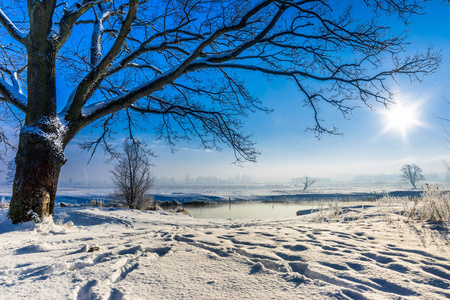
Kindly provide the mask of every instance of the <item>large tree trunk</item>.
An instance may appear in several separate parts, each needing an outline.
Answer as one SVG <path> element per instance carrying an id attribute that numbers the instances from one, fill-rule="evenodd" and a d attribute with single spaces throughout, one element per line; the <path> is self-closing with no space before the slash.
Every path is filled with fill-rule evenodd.
<path id="1" fill-rule="evenodd" d="M 48 122 L 47 124 L 43 124 L 39 127 L 30 127 L 24 126 L 21 131 L 18 151 L 16 157 L 16 171 L 11 202 L 10 206 L 9 215 L 13 223 L 20 223 L 32 220 L 35 215 L 41 217 L 47 215 L 53 215 L 55 198 L 60 170 L 66 161 L 61 143 L 62 131 L 62 125 L 58 122 Z"/>
<path id="2" fill-rule="evenodd" d="M 46 1 L 28 1 L 30 24 L 27 47 L 28 60 L 27 65 L 27 108 L 24 125 L 21 130 L 18 151 L 16 157 L 16 171 L 10 207 L 9 216 L 14 224 L 31 220 L 33 215 L 44 216 L 53 214 L 55 198 L 60 170 L 66 160 L 63 152 L 65 129 L 56 115 L 56 61 L 58 45 L 51 30 L 53 25 L 52 18 L 56 4 L 56 0 Z"/>

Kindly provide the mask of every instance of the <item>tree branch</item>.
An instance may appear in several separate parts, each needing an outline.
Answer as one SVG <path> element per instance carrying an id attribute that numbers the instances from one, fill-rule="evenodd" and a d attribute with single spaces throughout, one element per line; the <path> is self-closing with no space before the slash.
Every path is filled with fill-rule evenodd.
<path id="1" fill-rule="evenodd" d="M 23 45 L 27 45 L 27 36 L 17 28 L 13 22 L 9 19 L 3 11 L 4 10 L 0 9 L 0 22 L 8 32 L 10 36 Z"/>
<path id="2" fill-rule="evenodd" d="M 127 36 L 131 30 L 132 25 L 136 17 L 139 0 L 129 0 L 129 8 L 127 16 L 123 22 L 119 34 L 112 47 L 102 60 L 87 74 L 77 87 L 72 99 L 69 100 L 71 103 L 66 116 L 66 121 L 76 121 L 81 115 L 81 109 L 87 100 L 90 93 L 93 93 L 101 82 L 100 79 L 110 66 L 115 57 L 119 54 L 126 40 Z"/>
<path id="3" fill-rule="evenodd" d="M 0 101 L 3 101 L 9 103 L 13 105 L 24 113 L 26 113 L 27 107 L 26 105 L 27 101 L 26 96 L 22 94 L 17 86 L 13 86 L 9 84 L 4 80 L 0 78 L 0 93 L 3 97 L 3 99 L 0 98 Z"/>
<path id="4" fill-rule="evenodd" d="M 60 28 L 58 40 L 59 47 L 62 47 L 69 38 L 72 32 L 73 28 L 76 24 L 79 18 L 84 14 L 90 9 L 98 4 L 107 2 L 109 0 L 79 0 L 63 12 L 65 13 L 62 17 L 60 23 L 59 21 Z"/>

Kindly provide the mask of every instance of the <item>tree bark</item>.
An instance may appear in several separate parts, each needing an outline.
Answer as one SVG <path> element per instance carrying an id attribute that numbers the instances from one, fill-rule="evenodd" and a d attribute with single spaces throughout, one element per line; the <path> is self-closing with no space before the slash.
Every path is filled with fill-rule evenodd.
<path id="1" fill-rule="evenodd" d="M 9 216 L 13 223 L 19 223 L 32 220 L 36 215 L 40 217 L 48 215 L 53 215 L 55 199 L 60 171 L 66 160 L 60 141 L 61 139 L 61 127 L 56 124 L 48 124 L 37 127 L 30 127 L 24 126 L 21 131 L 18 151 L 16 157 L 16 171 L 10 208 L 9 212 Z"/>
<path id="2" fill-rule="evenodd" d="M 27 73 L 27 92 L 28 96 L 25 123 L 21 130 L 18 150 L 16 156 L 16 171 L 10 207 L 9 216 L 13 223 L 19 223 L 32 220 L 35 215 L 40 217 L 53 214 L 58 181 L 60 171 L 66 160 L 63 151 L 67 143 L 63 142 L 67 130 L 61 123 L 56 115 L 56 62 L 58 45 L 57 32 L 51 30 L 53 25 L 52 19 L 56 4 L 56 0 L 40 1 L 34 1 L 28 0 L 30 23 L 29 33 L 27 37 L 27 52 L 28 56 Z"/>

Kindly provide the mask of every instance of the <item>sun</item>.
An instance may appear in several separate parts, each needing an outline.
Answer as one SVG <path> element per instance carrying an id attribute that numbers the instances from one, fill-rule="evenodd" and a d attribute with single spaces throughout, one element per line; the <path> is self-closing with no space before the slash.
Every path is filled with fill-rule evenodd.
<path id="1" fill-rule="evenodd" d="M 415 106 L 408 106 L 401 102 L 397 102 L 389 107 L 383 114 L 385 118 L 386 125 L 385 126 L 387 131 L 395 131 L 399 132 L 403 135 L 408 133 L 413 127 L 420 125 L 417 114 Z"/>
<path id="2" fill-rule="evenodd" d="M 383 118 L 384 123 L 384 127 L 380 130 L 380 134 L 383 135 L 389 132 L 395 134 L 400 134 L 404 142 L 408 142 L 408 136 L 412 131 L 418 127 L 426 127 L 426 124 L 420 120 L 420 116 L 422 101 L 402 101 L 397 99 L 395 103 L 390 104 L 386 109 L 380 112 Z"/>

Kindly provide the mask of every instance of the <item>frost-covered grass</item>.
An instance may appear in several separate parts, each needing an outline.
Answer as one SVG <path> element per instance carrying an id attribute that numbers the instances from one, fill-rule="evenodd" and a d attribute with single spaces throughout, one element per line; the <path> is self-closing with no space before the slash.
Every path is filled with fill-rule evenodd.
<path id="1" fill-rule="evenodd" d="M 1 201 L 0 202 L 0 209 L 8 209 L 9 207 L 9 201 L 8 203 L 5 199 L 5 197 L 2 197 Z"/>
<path id="2" fill-rule="evenodd" d="M 448 224 L 450 221 L 450 192 L 441 186 L 437 185 L 427 185 L 423 185 L 423 193 L 421 197 L 399 197 L 385 196 L 365 202 L 343 201 L 319 201 L 313 204 L 312 215 L 311 220 L 316 223 L 329 222 L 362 221 L 368 215 L 372 216 L 373 212 L 368 213 L 367 208 L 375 206 L 377 213 L 381 220 L 390 223 L 396 221 L 441 223 Z"/>
<path id="3" fill-rule="evenodd" d="M 450 222 L 450 192 L 437 185 L 424 185 L 423 190 L 423 196 L 415 199 L 407 199 L 403 201 L 404 212 L 408 219 L 418 219 L 425 222 Z"/>
<path id="4" fill-rule="evenodd" d="M 336 200 L 330 202 L 328 201 L 319 201 L 316 207 L 313 206 L 312 212 L 314 213 L 314 220 L 316 223 L 329 222 L 338 222 L 342 220 L 342 212 L 343 214 L 342 206 L 348 205 L 348 203 L 344 203 Z"/>
<path id="5" fill-rule="evenodd" d="M 104 207 L 105 205 L 104 201 L 101 199 L 92 199 L 90 203 L 91 206 L 96 207 Z"/>
<path id="6" fill-rule="evenodd" d="M 379 211 L 384 217 L 386 221 L 391 222 L 395 220 L 400 220 L 401 217 L 405 217 L 407 222 L 411 221 L 432 222 L 432 223 L 439 222 L 445 223 L 450 222 L 450 191 L 446 190 L 441 186 L 437 185 L 429 185 L 427 184 L 423 186 L 423 193 L 421 197 L 383 197 L 377 200 L 377 206 Z"/>

